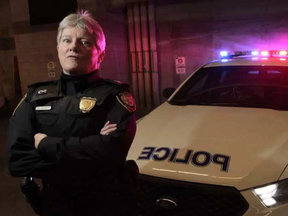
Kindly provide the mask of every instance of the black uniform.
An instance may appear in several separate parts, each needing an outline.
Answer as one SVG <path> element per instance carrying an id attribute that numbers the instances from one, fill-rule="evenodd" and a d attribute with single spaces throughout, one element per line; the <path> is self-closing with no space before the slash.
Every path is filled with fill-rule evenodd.
<path id="1" fill-rule="evenodd" d="M 112 81 L 98 78 L 97 71 L 93 73 L 77 77 L 73 77 L 62 74 L 59 80 L 33 84 L 28 87 L 27 95 L 16 109 L 10 120 L 9 141 L 9 158 L 8 165 L 11 176 L 20 177 L 28 176 L 41 178 L 43 182 L 41 215 L 57 215 L 62 216 L 79 215 L 135 215 L 136 204 L 130 182 L 126 174 L 125 163 L 127 154 L 136 132 L 136 123 L 134 113 L 136 107 L 127 85 Z M 100 131 L 108 120 L 112 124 L 117 124 L 117 130 L 107 135 L 100 135 Z M 43 133 L 48 136 L 41 141 L 36 151 L 34 144 L 34 137 L 35 133 Z"/>

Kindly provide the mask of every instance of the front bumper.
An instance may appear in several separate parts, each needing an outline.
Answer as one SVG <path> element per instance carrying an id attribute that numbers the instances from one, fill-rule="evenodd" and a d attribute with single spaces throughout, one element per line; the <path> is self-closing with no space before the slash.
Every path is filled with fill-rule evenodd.
<path id="1" fill-rule="evenodd" d="M 140 174 L 139 179 L 138 203 L 141 216 L 152 216 L 156 215 L 167 216 L 229 216 L 284 216 L 288 216 L 288 204 L 276 208 L 270 209 L 266 208 L 252 192 L 251 190 L 240 192 L 235 187 L 220 186 L 178 181 L 160 178 Z"/>
<path id="2" fill-rule="evenodd" d="M 248 210 L 249 206 L 245 199 L 238 190 L 232 187 L 217 186 L 211 185 L 186 182 L 163 179 L 144 175 L 140 175 L 139 180 L 139 199 L 140 215 L 145 216 L 153 216 L 157 215 L 166 216 L 212 216 L 241 216 Z"/>

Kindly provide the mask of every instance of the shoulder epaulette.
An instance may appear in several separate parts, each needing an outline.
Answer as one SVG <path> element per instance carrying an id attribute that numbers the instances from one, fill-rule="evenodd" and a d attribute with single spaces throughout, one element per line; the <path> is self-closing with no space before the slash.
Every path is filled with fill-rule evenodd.
<path id="1" fill-rule="evenodd" d="M 29 101 L 33 101 L 47 98 L 58 97 L 59 95 L 58 88 L 58 84 L 59 80 L 52 80 L 54 81 L 39 82 L 34 84 L 28 85 L 28 88 L 27 97 Z"/>
<path id="2" fill-rule="evenodd" d="M 40 82 L 28 85 L 28 88 L 32 88 L 48 85 L 53 84 L 57 84 L 58 80 L 54 80 L 50 81 Z"/>
<path id="3" fill-rule="evenodd" d="M 107 83 L 112 84 L 120 86 L 128 86 L 129 88 L 129 85 L 125 83 L 120 82 L 122 81 L 107 79 L 102 79 Z"/>

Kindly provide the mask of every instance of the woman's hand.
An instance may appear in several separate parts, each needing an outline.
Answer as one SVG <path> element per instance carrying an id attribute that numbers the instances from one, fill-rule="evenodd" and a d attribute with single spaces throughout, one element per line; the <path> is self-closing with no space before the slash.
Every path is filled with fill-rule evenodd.
<path id="1" fill-rule="evenodd" d="M 114 132 L 117 128 L 117 126 L 116 128 L 117 124 L 110 124 L 110 121 L 107 121 L 103 128 L 101 129 L 100 134 L 103 135 L 109 135 L 109 133 Z"/>
<path id="2" fill-rule="evenodd" d="M 48 136 L 46 134 L 38 133 L 34 135 L 34 145 L 37 150 L 38 148 L 38 146 L 42 139 Z"/>

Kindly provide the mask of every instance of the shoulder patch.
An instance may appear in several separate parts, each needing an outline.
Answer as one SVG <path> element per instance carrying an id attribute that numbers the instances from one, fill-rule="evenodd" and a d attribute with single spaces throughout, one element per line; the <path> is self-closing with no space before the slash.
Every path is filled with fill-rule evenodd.
<path id="1" fill-rule="evenodd" d="M 121 92 L 116 95 L 116 97 L 120 104 L 124 107 L 130 112 L 134 112 L 136 109 L 136 105 L 133 97 L 130 93 L 125 91 L 126 92 Z"/>
<path id="2" fill-rule="evenodd" d="M 14 110 L 12 114 L 12 116 L 14 116 L 17 110 L 24 100 L 26 99 L 27 95 L 26 93 L 24 96 L 20 101 Z"/>

